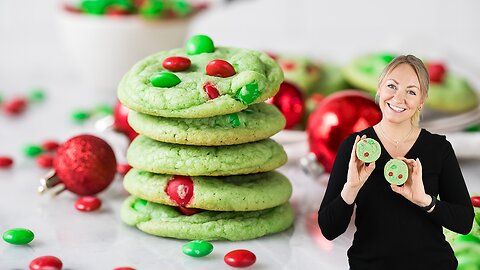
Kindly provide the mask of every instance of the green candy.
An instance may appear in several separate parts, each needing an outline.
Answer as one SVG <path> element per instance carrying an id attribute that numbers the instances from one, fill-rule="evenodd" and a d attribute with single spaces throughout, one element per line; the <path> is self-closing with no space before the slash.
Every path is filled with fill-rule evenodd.
<path id="1" fill-rule="evenodd" d="M 181 81 L 175 74 L 168 72 L 161 72 L 151 77 L 150 81 L 153 86 L 158 87 L 170 88 L 180 83 Z"/>
<path id="2" fill-rule="evenodd" d="M 79 110 L 78 111 L 74 111 L 71 116 L 74 121 L 77 122 L 83 122 L 89 118 L 90 117 L 90 113 L 85 111 Z"/>
<path id="3" fill-rule="evenodd" d="M 33 89 L 30 93 L 28 99 L 32 102 L 39 102 L 44 100 L 45 99 L 45 95 L 43 90 L 41 89 Z"/>
<path id="4" fill-rule="evenodd" d="M 237 127 L 241 125 L 240 120 L 238 114 L 234 113 L 235 114 L 231 114 L 229 118 L 229 121 L 232 127 Z"/>
<path id="5" fill-rule="evenodd" d="M 480 130 L 480 124 L 475 124 L 477 125 L 474 125 L 467 127 L 465 131 L 470 132 L 479 132 Z M 1 102 L 1 97 L 0 99 L 0 104 Z"/>
<path id="6" fill-rule="evenodd" d="M 103 115 L 111 115 L 113 114 L 113 110 L 112 106 L 105 104 L 99 104 L 95 109 L 95 113 L 97 113 Z"/>
<path id="7" fill-rule="evenodd" d="M 35 157 L 42 153 L 43 151 L 43 150 L 40 146 L 36 145 L 28 145 L 24 147 L 23 151 L 26 156 L 31 157 Z"/>
<path id="8" fill-rule="evenodd" d="M 138 211 L 140 211 L 145 208 L 148 202 L 148 201 L 141 199 L 139 199 L 137 198 L 133 206 L 134 209 Z"/>
<path id="9" fill-rule="evenodd" d="M 16 228 L 6 231 L 3 235 L 3 240 L 8 243 L 15 245 L 24 245 L 30 243 L 34 238 L 34 233 L 31 231 L 27 229 L 23 228 Z"/>
<path id="10" fill-rule="evenodd" d="M 80 3 L 80 8 L 86 13 L 96 15 L 100 15 L 104 14 L 108 5 L 108 1 L 104 0 L 88 0 Z"/>
<path id="11" fill-rule="evenodd" d="M 211 38 L 205 35 L 196 35 L 191 37 L 188 41 L 186 45 L 186 50 L 187 54 L 192 55 L 194 55 L 204 53 L 211 53 L 215 51 L 215 47 L 213 42 Z"/>
<path id="12" fill-rule="evenodd" d="M 186 255 L 193 257 L 203 257 L 209 255 L 213 250 L 213 246 L 210 242 L 199 240 L 194 240 L 189 242 L 182 247 L 182 252 Z"/>
<path id="13" fill-rule="evenodd" d="M 191 11 L 191 5 L 187 2 L 183 0 L 178 0 L 173 3 L 173 7 L 172 8 L 176 15 L 183 16 L 187 16 Z"/>
<path id="14" fill-rule="evenodd" d="M 151 0 L 144 2 L 146 3 L 142 5 L 140 9 L 140 13 L 144 18 L 148 19 L 152 19 L 158 17 L 162 14 L 165 9 L 165 4 L 161 1 Z"/>
<path id="15" fill-rule="evenodd" d="M 238 91 L 236 95 L 236 99 L 247 105 L 252 103 L 260 96 L 260 92 L 257 83 L 251 83 L 246 85 L 239 90 Z"/>

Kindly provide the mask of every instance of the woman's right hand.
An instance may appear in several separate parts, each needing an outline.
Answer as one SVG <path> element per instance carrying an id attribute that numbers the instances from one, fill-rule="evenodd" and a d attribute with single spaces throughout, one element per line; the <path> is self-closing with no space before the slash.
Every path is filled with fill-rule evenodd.
<path id="1" fill-rule="evenodd" d="M 359 141 L 366 138 L 365 134 L 361 138 L 357 135 L 351 151 L 351 158 L 350 158 L 346 182 L 341 193 L 342 197 L 347 204 L 352 204 L 354 201 L 359 191 L 367 180 L 375 168 L 375 162 L 371 163 L 367 166 L 363 161 L 359 160 L 356 154 L 356 146 Z"/>

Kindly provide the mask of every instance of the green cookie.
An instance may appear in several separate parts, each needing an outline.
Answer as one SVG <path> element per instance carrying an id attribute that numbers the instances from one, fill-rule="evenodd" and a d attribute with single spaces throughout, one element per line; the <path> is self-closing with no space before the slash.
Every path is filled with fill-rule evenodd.
<path id="1" fill-rule="evenodd" d="M 283 71 L 285 78 L 284 80 L 297 86 L 302 92 L 307 93 L 311 92 L 315 86 L 319 83 L 323 73 L 321 68 L 309 59 L 305 57 L 296 57 L 279 55 L 276 59 Z"/>
<path id="2" fill-rule="evenodd" d="M 398 159 L 391 159 L 385 164 L 384 171 L 384 175 L 386 180 L 390 183 L 395 185 L 399 185 L 399 186 L 405 183 L 408 178 L 408 168 L 407 164 L 403 161 Z"/>
<path id="3" fill-rule="evenodd" d="M 294 218 L 293 210 L 289 203 L 284 204 L 276 207 L 258 211 L 240 212 L 229 212 L 205 211 L 189 216 L 184 215 L 179 212 L 178 208 L 137 199 L 134 197 L 128 197 L 122 206 L 121 215 L 122 220 L 128 225 L 137 227 L 144 232 L 158 236 L 192 240 L 228 240 L 232 241 L 245 240 L 257 238 L 270 234 L 277 233 L 285 230 L 293 224 Z"/>
<path id="4" fill-rule="evenodd" d="M 341 72 L 341 68 L 333 64 L 327 63 L 322 64 L 322 68 L 323 72 L 321 79 L 318 84 L 314 87 L 313 92 L 315 93 L 319 93 L 326 96 L 342 90 L 350 88 L 349 84 L 346 81 Z"/>
<path id="5" fill-rule="evenodd" d="M 194 119 L 182 118 L 170 118 L 154 116 L 132 112 L 129 115 L 129 122 L 133 129 L 138 133 L 159 141 L 177 144 L 215 146 L 216 145 L 231 145 L 257 141 L 268 138 L 272 136 L 283 129 L 286 121 L 283 115 L 275 106 L 264 103 L 259 103 L 251 106 L 247 109 L 240 112 L 227 115 L 223 115 L 207 118 L 198 118 Z"/>
<path id="6" fill-rule="evenodd" d="M 343 68 L 343 74 L 348 83 L 357 88 L 368 91 L 374 96 L 377 91 L 377 86 L 379 77 L 384 68 L 395 58 L 395 55 L 389 54 L 372 54 L 359 57 L 355 59 Z"/>
<path id="7" fill-rule="evenodd" d="M 245 49 L 216 47 L 213 52 L 208 52 L 192 54 L 188 54 L 185 48 L 159 52 L 144 59 L 134 65 L 122 79 L 118 87 L 118 97 L 125 106 L 135 111 L 147 114 L 165 117 L 192 118 L 202 118 L 238 112 L 245 109 L 251 104 L 263 102 L 276 94 L 283 79 L 283 74 L 281 69 L 275 61 L 265 53 Z M 234 69 L 234 75 L 226 77 L 206 75 L 206 66 L 213 60 L 226 60 Z M 168 70 L 161 65 L 165 59 L 174 56 L 181 56 L 190 60 L 191 64 L 186 70 L 175 72 Z M 225 65 L 218 65 L 218 69 L 212 68 L 213 72 L 225 70 Z M 162 80 L 153 79 L 161 72 L 170 72 L 162 75 Z M 161 85 L 157 87 L 153 85 Z"/>
<path id="8" fill-rule="evenodd" d="M 448 113 L 459 113 L 468 111 L 478 106 L 478 97 L 473 89 L 465 79 L 450 73 L 447 73 L 444 77 L 442 83 L 431 83 L 429 88 L 428 97 L 426 100 L 426 106 L 430 109 Z"/>
<path id="9" fill-rule="evenodd" d="M 189 182 L 183 181 L 178 182 L 174 176 L 168 175 L 155 174 L 135 169 L 131 169 L 124 179 L 124 186 L 127 191 L 136 197 L 149 201 L 174 206 L 178 205 L 190 208 L 196 208 L 217 211 L 248 211 L 261 210 L 274 207 L 287 202 L 291 195 L 292 191 L 292 186 L 288 179 L 280 173 L 274 171 L 256 174 L 220 177 L 180 177 L 183 179 L 187 178 Z M 186 200 L 179 199 L 178 194 L 183 194 L 183 198 L 188 197 Z M 172 190 L 175 194 L 171 194 Z"/>
<path id="10" fill-rule="evenodd" d="M 127 157 L 128 161 L 131 166 L 138 169 L 156 173 L 165 174 L 196 176 L 222 176 L 244 174 L 249 174 L 273 170 L 281 166 L 287 162 L 287 156 L 282 146 L 274 141 L 270 139 L 244 144 L 228 146 L 196 146 L 172 144 L 156 141 L 142 135 L 138 135 L 128 148 Z"/>
<path id="11" fill-rule="evenodd" d="M 375 140 L 370 138 L 366 138 L 359 141 L 356 146 L 356 156 L 362 161 L 366 163 L 371 163 L 375 161 L 380 157 L 381 153 L 381 147 L 379 143 Z"/>

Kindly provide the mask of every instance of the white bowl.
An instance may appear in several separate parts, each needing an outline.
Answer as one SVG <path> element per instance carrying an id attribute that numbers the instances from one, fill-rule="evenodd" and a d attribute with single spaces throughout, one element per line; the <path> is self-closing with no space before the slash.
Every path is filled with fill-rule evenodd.
<path id="1" fill-rule="evenodd" d="M 94 16 L 86 14 L 79 14 L 62 10 L 59 15 L 59 26 L 66 52 L 70 59 L 73 66 L 87 85 L 99 89 L 115 93 L 117 85 L 121 78 L 130 68 L 136 62 L 152 53 L 183 46 L 189 28 L 190 18 L 164 20 L 146 21 L 135 15 L 114 17 L 110 16 Z"/>

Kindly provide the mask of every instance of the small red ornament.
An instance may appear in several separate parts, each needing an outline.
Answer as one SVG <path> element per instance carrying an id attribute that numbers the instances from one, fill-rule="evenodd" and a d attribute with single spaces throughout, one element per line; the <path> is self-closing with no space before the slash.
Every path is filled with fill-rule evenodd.
<path id="1" fill-rule="evenodd" d="M 20 114 L 26 109 L 27 105 L 28 104 L 26 99 L 21 97 L 17 97 L 4 103 L 3 105 L 3 109 L 5 113 L 12 115 L 16 115 Z"/>
<path id="2" fill-rule="evenodd" d="M 132 128 L 131 127 L 128 122 L 128 114 L 130 111 L 127 107 L 123 106 L 118 100 L 114 108 L 114 128 L 119 131 L 127 135 L 131 142 L 137 135 L 138 137 L 138 133 Z"/>
<path id="3" fill-rule="evenodd" d="M 63 265 L 62 261 L 58 258 L 54 256 L 41 256 L 31 261 L 29 268 L 31 270 L 61 270 L 63 266 Z"/>
<path id="4" fill-rule="evenodd" d="M 162 63 L 162 66 L 166 69 L 170 71 L 176 72 L 183 71 L 187 69 L 191 66 L 191 62 L 190 59 L 184 57 L 176 56 L 166 58 Z"/>
<path id="5" fill-rule="evenodd" d="M 218 60 L 213 60 L 208 63 L 206 67 L 206 74 L 212 76 L 220 77 L 224 78 L 232 76 L 236 74 L 236 72 L 234 68 L 229 62 L 222 60 L 216 59 Z"/>
<path id="6" fill-rule="evenodd" d="M 112 182 L 116 173 L 116 168 L 117 164 L 113 150 L 104 140 L 92 135 L 80 135 L 72 138 L 63 143 L 57 150 L 53 163 L 54 170 L 50 171 L 48 176 L 41 179 L 41 186 L 38 191 L 43 192 L 62 182 L 64 186 L 64 188 L 79 195 L 93 195 L 102 191 Z"/>
<path id="7" fill-rule="evenodd" d="M 77 210 L 85 212 L 89 212 L 94 211 L 100 208 L 102 204 L 102 201 L 96 197 L 92 196 L 84 196 L 77 199 L 74 205 Z"/>
<path id="8" fill-rule="evenodd" d="M 430 78 L 430 82 L 435 83 L 442 83 L 446 72 L 446 69 L 444 64 L 440 62 L 431 62 L 427 64 L 427 68 Z"/>
<path id="9" fill-rule="evenodd" d="M 308 120 L 307 129 L 310 151 L 316 155 L 318 161 L 324 168 L 325 172 L 331 172 L 334 160 L 339 147 L 345 138 L 354 132 L 360 131 L 381 121 L 381 112 L 378 106 L 371 97 L 364 93 L 353 90 L 346 90 L 331 95 L 324 99 L 310 116 Z"/>
<path id="10" fill-rule="evenodd" d="M 187 176 L 178 176 L 178 175 L 171 178 L 168 183 L 165 191 L 168 195 L 176 204 L 180 206 L 184 206 L 188 204 L 193 196 L 194 192 L 194 188 L 192 179 Z"/>
<path id="11" fill-rule="evenodd" d="M 476 207 L 480 208 L 480 196 L 472 196 L 471 199 L 471 201 L 474 207 Z"/>
<path id="12" fill-rule="evenodd" d="M 209 99 L 214 99 L 221 95 L 220 94 L 216 87 L 212 83 L 208 82 L 203 86 L 204 91 L 208 94 Z"/>
<path id="13" fill-rule="evenodd" d="M 224 256 L 224 259 L 225 263 L 233 267 L 247 267 L 252 265 L 256 262 L 256 258 L 255 254 L 248 250 L 242 249 L 237 249 L 239 250 L 235 250 L 231 251 Z"/>
<path id="14" fill-rule="evenodd" d="M 277 94 L 265 102 L 275 105 L 282 113 L 286 119 L 286 124 L 285 129 L 291 129 L 295 127 L 301 120 L 304 114 L 305 108 L 304 100 L 300 91 L 297 87 L 292 84 L 287 82 L 283 82 L 280 86 L 280 88 Z"/>

